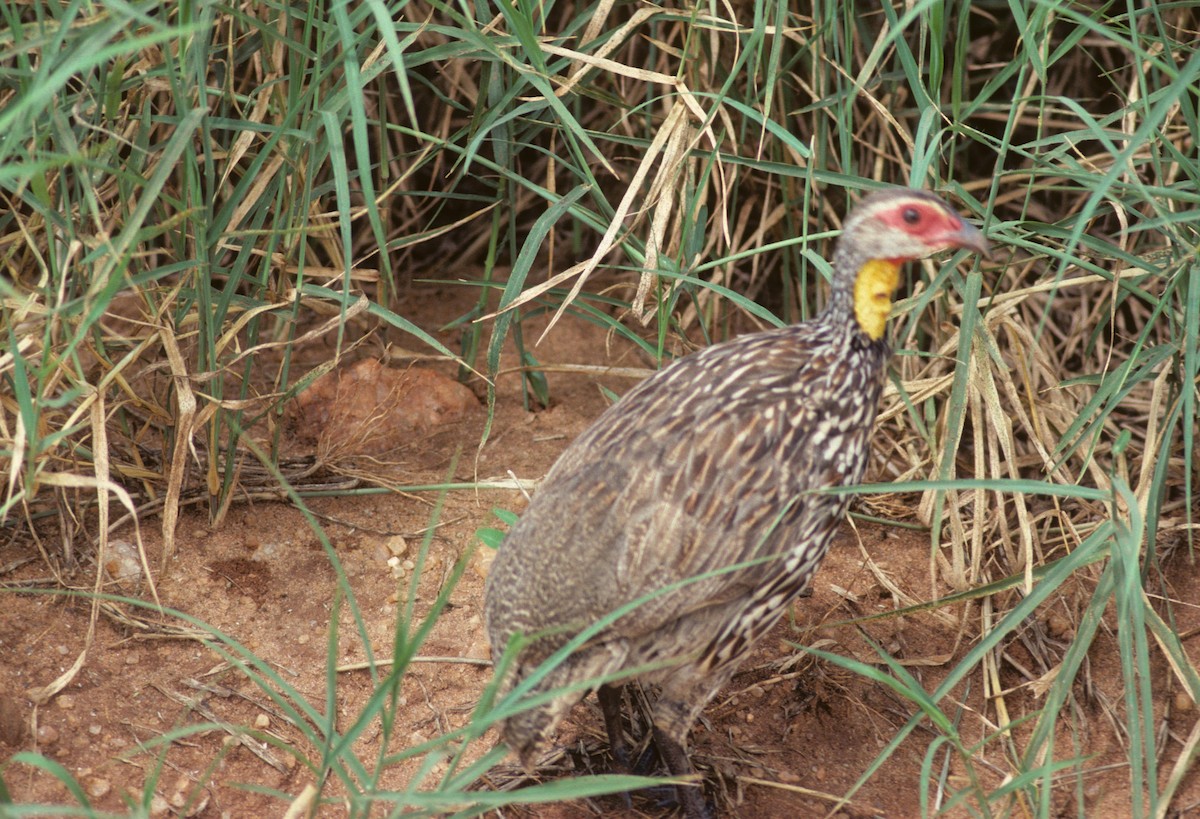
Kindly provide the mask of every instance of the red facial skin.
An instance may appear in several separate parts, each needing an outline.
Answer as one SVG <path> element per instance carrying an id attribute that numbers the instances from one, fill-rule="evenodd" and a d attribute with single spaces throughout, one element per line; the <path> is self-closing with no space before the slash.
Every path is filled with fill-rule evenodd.
<path id="1" fill-rule="evenodd" d="M 986 257 L 990 255 L 986 239 L 976 227 L 965 222 L 955 213 L 933 202 L 914 199 L 896 203 L 893 207 L 879 211 L 874 215 L 877 220 L 889 227 L 899 230 L 920 241 L 926 247 L 922 254 L 888 259 L 896 264 L 945 248 L 970 248 Z"/>
<path id="2" fill-rule="evenodd" d="M 899 204 L 894 208 L 878 214 L 879 220 L 891 227 L 901 230 L 923 241 L 931 247 L 940 247 L 948 245 L 957 245 L 956 239 L 965 225 L 958 216 L 930 203 L 918 201 L 910 201 Z"/>

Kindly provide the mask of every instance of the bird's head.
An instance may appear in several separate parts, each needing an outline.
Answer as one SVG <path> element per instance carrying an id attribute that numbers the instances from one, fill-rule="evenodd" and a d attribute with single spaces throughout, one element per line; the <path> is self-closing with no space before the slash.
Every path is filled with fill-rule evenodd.
<path id="1" fill-rule="evenodd" d="M 847 216 L 834 258 L 835 274 L 841 281 L 834 284 L 852 290 L 855 318 L 863 332 L 875 340 L 883 336 L 893 294 L 899 282 L 900 267 L 903 262 L 925 257 L 940 250 L 955 248 L 968 248 L 987 256 L 988 244 L 979 230 L 966 222 L 942 200 L 928 192 L 906 189 L 888 189 L 873 193 L 862 199 Z"/>

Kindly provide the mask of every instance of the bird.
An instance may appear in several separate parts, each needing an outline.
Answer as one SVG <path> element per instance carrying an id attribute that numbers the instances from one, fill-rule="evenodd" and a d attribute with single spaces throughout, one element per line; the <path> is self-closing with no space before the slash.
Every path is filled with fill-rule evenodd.
<path id="1" fill-rule="evenodd" d="M 521 684 L 532 704 L 500 722 L 501 737 L 529 771 L 570 707 L 593 690 L 598 697 L 616 770 L 630 770 L 621 718 L 624 684 L 634 678 L 660 686 L 651 714 L 653 741 L 672 776 L 691 778 L 675 793 L 687 819 L 713 816 L 686 751 L 688 736 L 701 711 L 812 579 L 845 512 L 849 496 L 826 490 L 861 483 L 891 351 L 885 329 L 903 263 L 943 250 L 964 248 L 988 255 L 984 235 L 936 195 L 919 189 L 887 188 L 865 195 L 847 215 L 832 256 L 829 296 L 821 312 L 807 321 L 732 338 L 679 358 L 634 386 L 566 447 L 498 548 L 485 584 L 485 624 L 504 693 Z"/>

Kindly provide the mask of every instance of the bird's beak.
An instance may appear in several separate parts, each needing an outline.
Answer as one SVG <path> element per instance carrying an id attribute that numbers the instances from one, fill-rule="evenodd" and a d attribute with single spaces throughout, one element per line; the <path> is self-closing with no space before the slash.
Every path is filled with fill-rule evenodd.
<path id="1" fill-rule="evenodd" d="M 962 221 L 960 229 L 947 234 L 943 239 L 948 247 L 965 248 L 976 251 L 985 258 L 990 258 L 990 247 L 985 237 L 979 229 L 968 223 Z"/>

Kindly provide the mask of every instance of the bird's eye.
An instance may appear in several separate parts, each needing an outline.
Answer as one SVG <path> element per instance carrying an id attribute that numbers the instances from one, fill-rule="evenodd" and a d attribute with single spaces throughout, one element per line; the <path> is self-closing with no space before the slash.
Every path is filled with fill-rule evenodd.
<path id="1" fill-rule="evenodd" d="M 914 225 L 920 221 L 921 217 L 920 213 L 915 207 L 908 207 L 903 212 L 902 217 L 907 224 Z"/>

